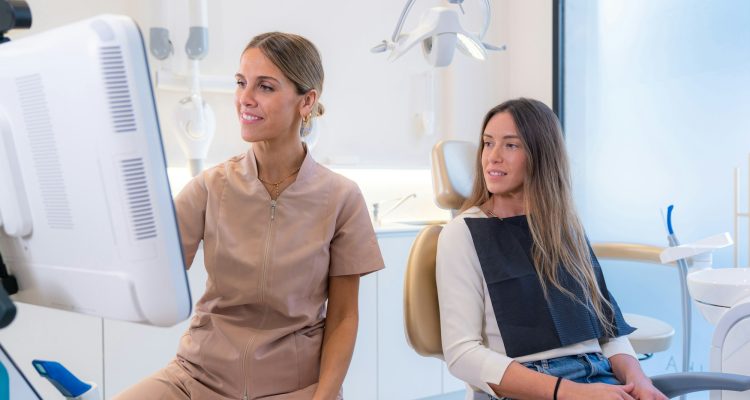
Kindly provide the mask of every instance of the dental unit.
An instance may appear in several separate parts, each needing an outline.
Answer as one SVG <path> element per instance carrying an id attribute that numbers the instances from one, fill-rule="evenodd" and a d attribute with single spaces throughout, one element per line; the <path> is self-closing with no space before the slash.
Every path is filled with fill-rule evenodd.
<path id="1" fill-rule="evenodd" d="M 699 263 L 694 262 L 686 276 L 688 290 L 699 311 L 715 328 L 710 347 L 710 371 L 715 372 L 724 372 L 745 375 L 750 375 L 750 305 L 750 268 L 711 268 L 710 253 L 714 250 L 732 245 L 733 241 L 728 233 L 722 233 L 688 244 L 671 247 L 664 250 L 660 256 L 662 263 L 701 259 Z M 711 391 L 710 400 L 732 400 L 747 399 L 747 393 Z"/>

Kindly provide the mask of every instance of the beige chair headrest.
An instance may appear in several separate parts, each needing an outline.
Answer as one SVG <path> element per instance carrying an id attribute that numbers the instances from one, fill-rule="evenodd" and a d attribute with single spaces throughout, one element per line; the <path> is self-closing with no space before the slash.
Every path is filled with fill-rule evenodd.
<path id="1" fill-rule="evenodd" d="M 404 315 L 405 331 L 408 343 L 420 355 L 443 359 L 440 329 L 440 320 L 435 271 L 436 267 L 436 254 L 438 238 L 442 229 L 441 225 L 431 225 L 424 228 L 418 235 L 413 243 L 407 263 L 404 285 Z"/>
<path id="2" fill-rule="evenodd" d="M 471 193 L 473 187 L 475 162 L 477 149 L 476 145 L 469 142 L 452 140 L 450 141 L 441 141 L 434 146 L 432 154 L 432 169 L 433 189 L 436 203 L 440 208 L 455 210 L 460 209 L 464 201 Z"/>

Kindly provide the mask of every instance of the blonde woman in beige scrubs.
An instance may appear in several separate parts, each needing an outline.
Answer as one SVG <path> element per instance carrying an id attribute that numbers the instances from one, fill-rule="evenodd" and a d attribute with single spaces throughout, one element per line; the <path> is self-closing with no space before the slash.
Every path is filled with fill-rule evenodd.
<path id="1" fill-rule="evenodd" d="M 254 37 L 242 54 L 236 80 L 235 104 L 243 140 L 252 143 L 248 151 L 196 176 L 175 200 L 186 263 L 191 265 L 200 242 L 204 243 L 205 266 L 208 273 L 205 295 L 197 302 L 189 330 L 181 338 L 176 358 L 164 368 L 119 395 L 116 399 L 220 399 L 329 400 L 341 398 L 341 387 L 352 356 L 358 326 L 358 289 L 360 276 L 383 268 L 383 262 L 363 198 L 356 184 L 316 163 L 300 138 L 309 130 L 310 120 L 324 113 L 320 100 L 324 75 L 319 54 L 314 45 L 301 36 L 275 32 Z"/>

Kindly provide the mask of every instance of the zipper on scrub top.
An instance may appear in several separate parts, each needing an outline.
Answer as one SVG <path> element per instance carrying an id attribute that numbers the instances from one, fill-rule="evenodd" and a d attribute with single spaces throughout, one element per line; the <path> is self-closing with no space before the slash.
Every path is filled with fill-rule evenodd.
<path id="1" fill-rule="evenodd" d="M 243 388 L 244 390 L 242 400 L 248 400 L 247 377 L 246 359 L 248 354 L 248 350 L 250 347 L 251 349 L 256 336 L 251 336 L 251 337 L 246 344 L 243 352 L 242 365 Z"/>
<path id="2" fill-rule="evenodd" d="M 273 223 L 275 219 L 275 211 L 277 204 L 277 200 L 271 200 L 270 219 L 268 226 L 266 242 L 263 261 L 261 274 L 260 301 L 261 305 L 265 300 L 265 293 L 266 277 L 268 266 L 268 260 L 270 251 L 272 244 L 273 227 Z"/>
<path id="3" fill-rule="evenodd" d="M 277 200 L 271 200 L 270 218 L 268 226 L 266 243 L 262 267 L 260 283 L 260 299 L 259 303 L 263 304 L 265 301 L 265 289 L 266 273 L 268 266 L 268 259 L 272 243 L 273 225 L 275 218 L 275 212 L 277 204 Z M 255 336 L 253 336 L 246 344 L 243 356 L 242 364 L 244 387 L 243 400 L 248 400 L 247 377 L 246 361 L 248 353 L 248 349 L 252 349 Z M 261 328 L 266 317 L 265 316 L 266 310 L 264 304 L 264 314 L 261 323 Z"/>

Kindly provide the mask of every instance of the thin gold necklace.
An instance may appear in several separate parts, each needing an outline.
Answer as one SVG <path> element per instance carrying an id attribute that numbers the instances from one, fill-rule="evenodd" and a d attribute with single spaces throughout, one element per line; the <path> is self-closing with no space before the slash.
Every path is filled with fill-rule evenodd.
<path id="1" fill-rule="evenodd" d="M 494 197 L 492 197 L 490 207 L 486 210 L 486 214 L 490 215 L 490 216 L 498 219 L 503 222 L 503 218 L 497 216 L 492 210 L 493 208 L 494 210 Z"/>
<path id="2" fill-rule="evenodd" d="M 488 210 L 487 208 L 486 213 L 495 218 L 497 218 L 502 221 L 504 219 L 500 217 L 499 217 L 495 214 L 489 208 Z"/>
<path id="3" fill-rule="evenodd" d="M 301 166 L 294 171 L 290 174 L 284 178 L 275 183 L 271 182 L 269 182 L 261 178 L 259 174 L 258 175 L 258 180 L 267 185 L 273 186 L 272 190 L 274 195 L 273 199 L 277 199 L 279 196 L 280 192 L 279 188 L 281 184 L 299 172 L 301 168 Z"/>

